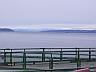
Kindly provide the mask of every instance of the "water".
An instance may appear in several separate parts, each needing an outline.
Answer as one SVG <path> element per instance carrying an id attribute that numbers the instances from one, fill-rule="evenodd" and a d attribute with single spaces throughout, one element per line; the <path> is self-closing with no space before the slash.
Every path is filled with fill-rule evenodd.
<path id="1" fill-rule="evenodd" d="M 77 48 L 81 47 L 84 48 L 82 47 L 87 47 L 85 48 L 89 47 L 93 48 L 96 47 L 96 33 L 38 33 L 40 32 L 34 33 L 17 33 L 13 32 L 15 33 L 0 33 L 0 48 L 43 48 L 41 47 L 46 48 L 55 48 L 53 47 L 58 48 L 59 46 L 59 48 L 63 47 L 61 48 L 68 47 L 79 47 Z"/>

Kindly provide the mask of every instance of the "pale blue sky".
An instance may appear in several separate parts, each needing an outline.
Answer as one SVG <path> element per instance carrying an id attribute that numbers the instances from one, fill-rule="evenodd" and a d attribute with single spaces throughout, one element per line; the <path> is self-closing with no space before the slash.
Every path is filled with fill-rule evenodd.
<path id="1" fill-rule="evenodd" d="M 96 0 L 0 0 L 0 25 L 1 27 L 8 26 L 23 26 L 37 24 L 55 24 L 51 26 L 56 26 L 57 28 L 57 24 L 60 24 L 61 27 L 63 24 L 74 24 L 78 25 L 83 24 L 89 25 L 96 26 L 95 23 L 96 25 Z"/>

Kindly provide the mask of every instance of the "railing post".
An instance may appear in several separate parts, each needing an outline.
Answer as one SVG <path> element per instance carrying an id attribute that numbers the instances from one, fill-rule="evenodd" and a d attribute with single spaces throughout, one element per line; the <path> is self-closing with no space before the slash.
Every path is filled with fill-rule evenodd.
<path id="1" fill-rule="evenodd" d="M 12 67 L 12 50 L 11 48 L 10 57 L 10 63 Z"/>
<path id="2" fill-rule="evenodd" d="M 46 61 L 45 60 L 45 49 L 43 47 L 42 58 L 42 62 Z"/>
<path id="3" fill-rule="evenodd" d="M 89 47 L 89 60 L 91 60 L 91 49 Z"/>
<path id="4" fill-rule="evenodd" d="M 76 55 L 75 62 L 77 62 L 78 50 L 76 47 Z"/>
<path id="5" fill-rule="evenodd" d="M 24 48 L 23 57 L 23 69 L 26 69 L 26 53 Z"/>
<path id="6" fill-rule="evenodd" d="M 60 56 L 60 61 L 62 61 L 62 49 L 61 47 Z"/>
<path id="7" fill-rule="evenodd" d="M 49 61 L 49 69 L 53 69 L 53 60 L 52 55 L 51 53 L 51 57 Z"/>
<path id="8" fill-rule="evenodd" d="M 79 48 L 78 47 L 77 56 L 77 68 L 81 66 L 80 56 L 79 52 Z"/>
<path id="9" fill-rule="evenodd" d="M 6 49 L 4 49 L 4 64 L 6 64 Z"/>
<path id="10" fill-rule="evenodd" d="M 76 47 L 76 59 L 77 57 L 77 53 L 78 49 Z"/>

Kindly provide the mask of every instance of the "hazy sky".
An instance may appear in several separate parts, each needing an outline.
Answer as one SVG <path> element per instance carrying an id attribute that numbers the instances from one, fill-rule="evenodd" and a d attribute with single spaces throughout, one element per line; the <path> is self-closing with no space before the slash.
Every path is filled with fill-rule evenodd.
<path id="1" fill-rule="evenodd" d="M 95 26 L 96 22 L 96 0 L 0 0 L 0 26 L 2 27 L 6 27 L 4 26 L 8 27 L 9 26 L 16 27 L 14 26 L 23 27 L 21 26 L 25 27 L 29 25 L 33 26 L 31 25 L 41 24 L 45 26 L 54 27 L 58 27 L 58 24 L 60 28 L 61 27 L 65 24 L 65 25 L 69 25 L 70 23 L 70 27 L 74 26 L 76 27 L 80 26 L 83 27 L 81 26 L 87 27 L 84 25 L 86 24 L 89 29 L 89 27 L 93 28 Z M 50 26 L 48 25 L 46 24 L 50 24 Z M 40 25 L 36 26 L 39 27 L 39 26 Z M 35 25 L 34 27 L 36 27 Z M 78 23 L 78 26 L 77 25 Z M 81 25 L 82 23 L 82 26 Z"/>

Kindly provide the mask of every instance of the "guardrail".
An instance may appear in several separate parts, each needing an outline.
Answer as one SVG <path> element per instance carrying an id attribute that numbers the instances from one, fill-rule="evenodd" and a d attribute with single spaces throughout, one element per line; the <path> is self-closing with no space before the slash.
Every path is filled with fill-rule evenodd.
<path id="1" fill-rule="evenodd" d="M 3 68 L 8 69 L 6 68 L 11 69 L 21 69 L 25 70 L 30 69 L 30 70 L 33 69 L 39 69 L 35 67 L 36 68 L 32 67 L 34 68 L 29 67 L 31 68 L 27 67 L 27 66 L 31 64 L 34 65 L 37 63 L 46 63 L 42 65 L 46 66 L 46 64 L 48 64 L 48 68 L 47 69 L 45 68 L 41 69 L 40 67 L 39 70 L 49 71 L 62 70 L 60 71 L 65 70 L 69 71 L 72 70 L 82 68 L 81 63 L 84 62 L 95 62 L 96 60 L 96 48 L 25 48 L 15 49 L 11 49 L 5 48 L 7 49 L 0 49 L 0 54 L 3 61 L 1 62 L 0 62 L 2 70 Z M 60 69 L 57 67 L 58 68 L 54 68 L 54 64 L 57 63 L 63 62 L 67 63 L 65 62 L 69 61 L 69 63 L 76 63 L 76 67 L 68 69 Z M 91 67 L 88 67 L 92 69 L 93 68 L 94 70 L 95 66 Z M 14 67 L 16 68 L 13 67 L 17 65 L 18 65 L 18 68 Z M 21 68 L 19 67 L 22 66 Z"/>

